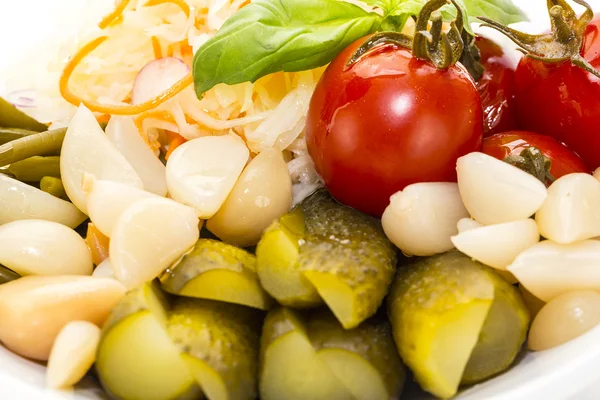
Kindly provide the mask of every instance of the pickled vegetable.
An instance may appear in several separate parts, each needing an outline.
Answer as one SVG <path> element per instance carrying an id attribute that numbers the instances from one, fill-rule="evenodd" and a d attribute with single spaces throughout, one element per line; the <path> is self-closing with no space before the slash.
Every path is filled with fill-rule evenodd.
<path id="1" fill-rule="evenodd" d="M 455 395 L 461 383 L 472 383 L 488 377 L 506 368 L 514 359 L 521 347 L 528 327 L 529 317 L 518 292 L 489 269 L 458 252 L 454 251 L 418 261 L 400 271 L 392 288 L 389 298 L 389 312 L 395 340 L 400 354 L 424 389 L 441 398 L 448 398 Z M 507 322 L 512 326 L 504 326 Z"/>
<path id="2" fill-rule="evenodd" d="M 47 130 L 47 126 L 41 123 L 19 110 L 0 96 L 0 127 L 17 128 L 30 130 L 40 132 Z"/>
<path id="3" fill-rule="evenodd" d="M 3 284 L 17 279 L 21 277 L 19 274 L 2 265 L 0 265 L 0 284 Z"/>
<path id="4" fill-rule="evenodd" d="M 286 308 L 278 308 L 268 313 L 263 328 L 261 340 L 260 391 L 260 399 L 265 400 L 303 400 L 307 399 L 316 400 L 353 400 L 352 393 L 345 386 L 333 373 L 324 361 L 316 353 L 307 335 L 305 323 L 296 312 Z"/>
<path id="5" fill-rule="evenodd" d="M 600 324 L 600 294 L 590 290 L 580 290 L 566 293 L 553 299 L 541 309 L 535 318 L 531 327 L 528 344 L 530 349 L 540 351 L 552 348 L 567 342 L 581 335 Z"/>
<path id="6" fill-rule="evenodd" d="M 406 373 L 395 346 L 388 321 L 375 317 L 365 322 L 358 327 L 351 330 L 345 330 L 329 310 L 320 310 L 312 314 L 307 323 L 307 332 L 318 357 L 323 360 L 330 370 L 349 391 L 356 400 L 383 400 L 399 398 L 402 391 Z"/>
<path id="7" fill-rule="evenodd" d="M 207 223 L 207 228 L 221 239 L 229 243 L 244 247 L 252 246 L 257 244 L 264 230 L 275 220 L 290 210 L 292 203 L 292 183 L 287 166 L 283 159 L 281 152 L 275 149 L 269 149 L 262 152 L 253 159 L 243 171 L 228 197 L 219 210 Z"/>
<path id="8" fill-rule="evenodd" d="M 531 315 L 532 319 L 536 317 L 536 316 L 546 303 L 541 300 L 534 295 L 521 284 L 520 283 L 518 287 L 523 299 Z"/>
<path id="9" fill-rule="evenodd" d="M 265 290 L 282 304 L 295 307 L 318 306 L 321 297 L 346 329 L 354 328 L 377 311 L 386 293 L 395 271 L 396 256 L 394 247 L 386 237 L 378 221 L 357 211 L 335 202 L 323 189 L 308 198 L 294 210 L 282 217 L 268 228 L 257 247 L 257 270 L 261 283 Z"/>
<path id="10" fill-rule="evenodd" d="M 170 293 L 182 296 L 201 298 L 239 304 L 266 310 L 270 308 L 272 301 L 266 292 L 261 287 L 256 274 L 256 260 L 255 256 L 242 249 L 220 242 L 208 239 L 200 239 L 196 244 L 191 252 L 187 253 L 179 262 L 165 271 L 160 277 L 162 288 Z"/>
<path id="11" fill-rule="evenodd" d="M 56 177 L 48 176 L 44 176 L 40 181 L 40 190 L 58 198 L 67 200 L 68 198 L 63 184 L 61 179 Z"/>
<path id="12" fill-rule="evenodd" d="M 56 156 L 43 157 L 39 156 L 35 156 L 30 158 L 14 163 L 9 166 L 8 171 L 18 180 L 26 182 L 39 182 L 43 177 L 48 176 L 59 178 L 60 176 L 60 157 Z"/>
<path id="13" fill-rule="evenodd" d="M 0 127 L 0 145 L 28 136 L 34 135 L 40 132 L 25 129 L 11 128 L 6 128 Z"/>
<path id="14" fill-rule="evenodd" d="M 61 151 L 62 146 L 67 130 L 63 128 L 59 129 L 43 132 L 32 135 L 25 136 L 19 139 L 14 140 L 0 146 L 0 166 L 4 166 L 36 156 L 58 155 Z"/>
<path id="15" fill-rule="evenodd" d="M 167 303 L 155 285 L 145 284 L 127 294 L 113 310 L 103 329 L 97 353 L 96 370 L 101 383 L 108 393 L 122 400 L 174 400 L 195 399 L 200 396 L 200 390 L 176 347 L 170 340 L 166 330 L 167 314 Z"/>
<path id="16" fill-rule="evenodd" d="M 257 389 L 258 352 L 260 316 L 249 309 L 234 305 L 206 300 L 182 299 L 176 301 L 168 321 L 168 333 L 170 338 L 181 353 L 182 358 L 209 400 L 252 400 L 256 398 Z"/>

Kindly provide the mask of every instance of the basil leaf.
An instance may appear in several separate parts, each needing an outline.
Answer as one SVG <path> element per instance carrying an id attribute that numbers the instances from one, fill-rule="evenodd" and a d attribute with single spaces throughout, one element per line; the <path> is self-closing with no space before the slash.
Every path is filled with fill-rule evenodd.
<path id="1" fill-rule="evenodd" d="M 253 82 L 266 75 L 280 71 L 292 72 L 312 69 L 327 64 L 346 47 L 354 41 L 378 30 L 383 18 L 375 13 L 370 13 L 355 5 L 337 0 L 256 0 L 241 9 L 226 21 L 216 35 L 199 48 L 194 57 L 193 71 L 196 94 L 200 97 L 208 90 L 220 83 L 235 84 L 249 81 Z"/>
<path id="2" fill-rule="evenodd" d="M 492 19 L 505 25 L 523 21 L 528 21 L 526 14 L 510 0 L 463 0 L 466 7 L 470 15 L 475 17 L 480 16 L 486 17 Z"/>

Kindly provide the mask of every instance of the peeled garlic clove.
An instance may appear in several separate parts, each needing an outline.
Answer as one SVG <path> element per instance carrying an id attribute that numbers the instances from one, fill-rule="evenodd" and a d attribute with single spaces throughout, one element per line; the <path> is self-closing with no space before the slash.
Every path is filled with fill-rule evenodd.
<path id="1" fill-rule="evenodd" d="M 93 277 L 103 278 L 107 278 L 116 279 L 112 265 L 110 261 L 110 258 L 107 258 L 95 268 L 92 274 Z"/>
<path id="2" fill-rule="evenodd" d="M 22 356 L 43 361 L 48 359 L 52 345 L 61 329 L 69 322 L 80 320 L 87 321 L 101 326 L 113 308 L 125 294 L 126 291 L 122 284 L 113 279 L 104 279 L 87 276 L 28 276 L 0 285 L 0 340 L 4 346 Z"/>
<path id="3" fill-rule="evenodd" d="M 263 232 L 270 224 L 288 211 L 292 204 L 292 182 L 287 165 L 283 159 L 281 152 L 275 149 L 269 149 L 262 152 L 253 159 L 244 170 L 227 199 L 219 210 L 207 223 L 207 228 L 220 239 L 228 243 L 243 247 L 247 247 L 257 244 Z"/>
<path id="4" fill-rule="evenodd" d="M 543 183 L 531 175 L 507 163 L 482 153 L 471 153 L 457 160 L 457 168 L 458 184 L 464 205 L 474 219 L 484 225 L 490 225 L 527 219 L 536 213 L 544 202 L 547 196 L 547 189 Z"/>
<path id="5" fill-rule="evenodd" d="M 159 196 L 165 196 L 167 192 L 166 177 L 166 170 L 164 165 L 145 142 L 140 135 L 131 117 L 113 116 L 110 120 L 106 128 L 106 134 L 109 139 L 125 157 L 133 167 L 142 181 L 144 189 Z"/>
<path id="6" fill-rule="evenodd" d="M 387 236 L 405 255 L 428 256 L 448 251 L 454 247 L 450 238 L 457 233 L 457 222 L 469 216 L 461 200 L 457 184 L 453 183 L 420 183 L 408 186 L 402 191 L 397 193 L 391 197 L 391 202 L 385 211 L 382 218 L 383 228 Z"/>
<path id="7" fill-rule="evenodd" d="M 13 222 L 0 226 L 0 263 L 21 275 L 91 275 L 93 268 L 91 253 L 84 239 L 73 230 L 63 225 L 54 222 L 39 220 L 24 220 Z"/>
<path id="8" fill-rule="evenodd" d="M 115 224 L 111 237 L 109 254 L 116 278 L 128 288 L 132 289 L 155 278 L 193 246 L 199 238 L 199 221 L 193 209 L 169 199 L 157 198 L 139 200 L 125 210 Z"/>
<path id="9" fill-rule="evenodd" d="M 587 240 L 570 244 L 561 244 L 551 241 L 543 241 L 533 246 L 521 253 L 507 269 L 516 277 L 523 286 L 542 301 L 547 302 L 556 297 L 569 291 L 586 289 L 595 290 L 600 290 L 600 241 Z"/>
<path id="10" fill-rule="evenodd" d="M 536 215 L 536 219 L 540 232 L 544 237 L 559 243 L 570 243 L 581 240 L 589 239 L 600 235 L 600 182 L 590 175 L 582 173 L 576 173 L 563 176 L 552 184 L 548 190 L 548 197 Z"/>
<path id="11" fill-rule="evenodd" d="M 83 188 L 87 195 L 87 204 L 88 214 L 92 222 L 101 233 L 110 238 L 115 224 L 120 215 L 131 205 L 139 200 L 159 197 L 143 190 L 118 183 L 104 180 L 98 180 L 88 174 L 84 174 L 83 184 Z"/>
<path id="12" fill-rule="evenodd" d="M 48 360 L 46 380 L 48 387 L 55 389 L 67 388 L 73 386 L 81 380 L 94 363 L 95 357 L 101 334 L 101 330 L 95 325 L 86 321 L 74 321 L 67 324 L 59 333 L 54 343 Z"/>
<path id="13" fill-rule="evenodd" d="M 52 221 L 62 224 L 71 228 L 75 228 L 87 219 L 86 215 L 71 203 L 53 196 L 34 187 L 4 175 L 0 173 L 0 225 L 17 220 L 38 219 Z"/>
<path id="14" fill-rule="evenodd" d="M 566 293 L 553 299 L 540 309 L 530 328 L 528 343 L 529 348 L 535 351 L 547 350 L 567 342 L 583 334 L 600 324 L 600 294 L 590 290 L 580 290 Z"/>
<path id="15" fill-rule="evenodd" d="M 82 183 L 83 173 L 88 173 L 94 175 L 99 179 L 118 182 L 140 189 L 144 188 L 142 182 L 135 170 L 126 159 L 108 139 L 96 120 L 92 112 L 81 104 L 69 125 L 62 147 L 60 161 L 61 177 L 67 194 L 75 206 L 87 214 L 86 197 L 82 189 Z"/>
<path id="16" fill-rule="evenodd" d="M 234 135 L 204 137 L 188 141 L 176 149 L 171 155 L 167 163 L 167 183 L 170 196 L 177 201 L 195 208 L 199 217 L 205 219 L 212 217 L 220 208 L 230 193 L 248 160 L 249 152 L 243 141 Z"/>
<path id="17" fill-rule="evenodd" d="M 457 235 L 452 237 L 452 242 L 457 249 L 463 253 L 480 262 L 491 267 L 504 270 L 513 262 L 518 255 L 540 241 L 540 237 L 537 226 L 534 220 L 530 219 L 520 221 L 512 222 L 502 224 L 485 226 L 465 231 Z"/>
<path id="18" fill-rule="evenodd" d="M 470 218 L 464 218 L 459 221 L 458 220 L 457 228 L 459 233 L 462 233 L 471 230 L 483 227 L 484 225 L 481 224 L 474 220 Z"/>

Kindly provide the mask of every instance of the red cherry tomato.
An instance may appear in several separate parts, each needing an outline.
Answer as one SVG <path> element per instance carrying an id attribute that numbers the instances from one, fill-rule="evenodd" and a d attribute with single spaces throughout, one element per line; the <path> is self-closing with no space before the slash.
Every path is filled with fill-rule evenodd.
<path id="1" fill-rule="evenodd" d="M 590 171 L 600 166 L 600 79 L 567 61 L 559 64 L 551 64 L 524 57 L 520 62 L 516 71 L 516 95 L 518 115 L 520 126 L 526 129 L 550 135 L 563 142 L 571 149 L 580 155 Z M 597 16 L 587 28 L 581 52 L 582 56 L 596 68 L 600 68 L 600 20 Z"/>
<path id="2" fill-rule="evenodd" d="M 456 159 L 464 155 L 480 149 L 482 138 L 482 110 L 479 95 L 469 74 L 462 66 L 456 65 L 446 70 L 439 70 L 431 63 L 414 58 L 409 50 L 390 45 L 381 46 L 371 50 L 350 67 L 346 65 L 359 46 L 366 42 L 364 38 L 350 45 L 330 64 L 317 86 L 311 101 L 306 128 L 308 150 L 329 192 L 339 201 L 366 213 L 380 216 L 389 203 L 390 196 L 410 184 L 421 182 L 456 181 Z"/>
<path id="3" fill-rule="evenodd" d="M 517 128 L 515 93 L 515 67 L 509 57 L 499 45 L 491 40 L 480 36 L 476 38 L 476 45 L 480 52 L 481 56 L 480 62 L 484 68 L 484 74 L 477 82 L 477 87 L 481 97 L 484 115 L 484 136 L 488 136 L 495 133 L 509 131 Z"/>
<path id="4" fill-rule="evenodd" d="M 524 131 L 512 131 L 493 135 L 484 139 L 482 151 L 487 154 L 499 159 L 503 160 L 509 156 L 519 155 L 525 149 L 531 147 L 535 147 L 539 149 L 543 155 L 551 161 L 550 174 L 557 179 L 567 174 L 581 172 L 588 173 L 589 171 L 580 157 L 554 138 L 536 133 Z"/>

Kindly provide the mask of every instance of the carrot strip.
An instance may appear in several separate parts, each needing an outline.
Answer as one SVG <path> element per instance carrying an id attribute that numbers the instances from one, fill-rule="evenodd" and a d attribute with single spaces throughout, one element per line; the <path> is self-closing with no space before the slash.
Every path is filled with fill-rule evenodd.
<path id="1" fill-rule="evenodd" d="M 178 134 L 173 132 L 169 132 L 173 137 L 171 141 L 169 142 L 168 146 L 169 146 L 167 151 L 165 155 L 165 160 L 168 160 L 171 155 L 175 150 L 176 149 L 184 143 L 186 142 L 186 139 L 182 137 L 182 136 Z"/>
<path id="2" fill-rule="evenodd" d="M 151 41 L 152 39 L 152 45 L 154 53 L 155 59 L 158 59 L 163 58 L 161 45 L 159 40 L 156 36 L 152 36 Z"/>
<path id="3" fill-rule="evenodd" d="M 189 5 L 183 0 L 150 0 L 143 5 L 145 6 L 149 6 L 147 7 L 170 3 L 178 6 L 183 11 L 185 15 L 189 18 L 191 11 Z"/>
<path id="4" fill-rule="evenodd" d="M 121 2 L 117 5 L 113 11 L 104 17 L 98 25 L 99 29 L 104 29 L 110 26 L 121 22 L 123 13 L 126 8 L 130 2 L 130 0 L 121 0 Z"/>
<path id="5" fill-rule="evenodd" d="M 157 143 L 151 143 L 144 129 L 143 124 L 146 119 L 157 119 L 162 121 L 171 123 L 176 124 L 175 118 L 173 116 L 169 111 L 163 110 L 151 110 L 143 113 L 138 116 L 134 119 L 134 122 L 139 134 L 150 147 L 155 150 L 161 146 Z"/>

